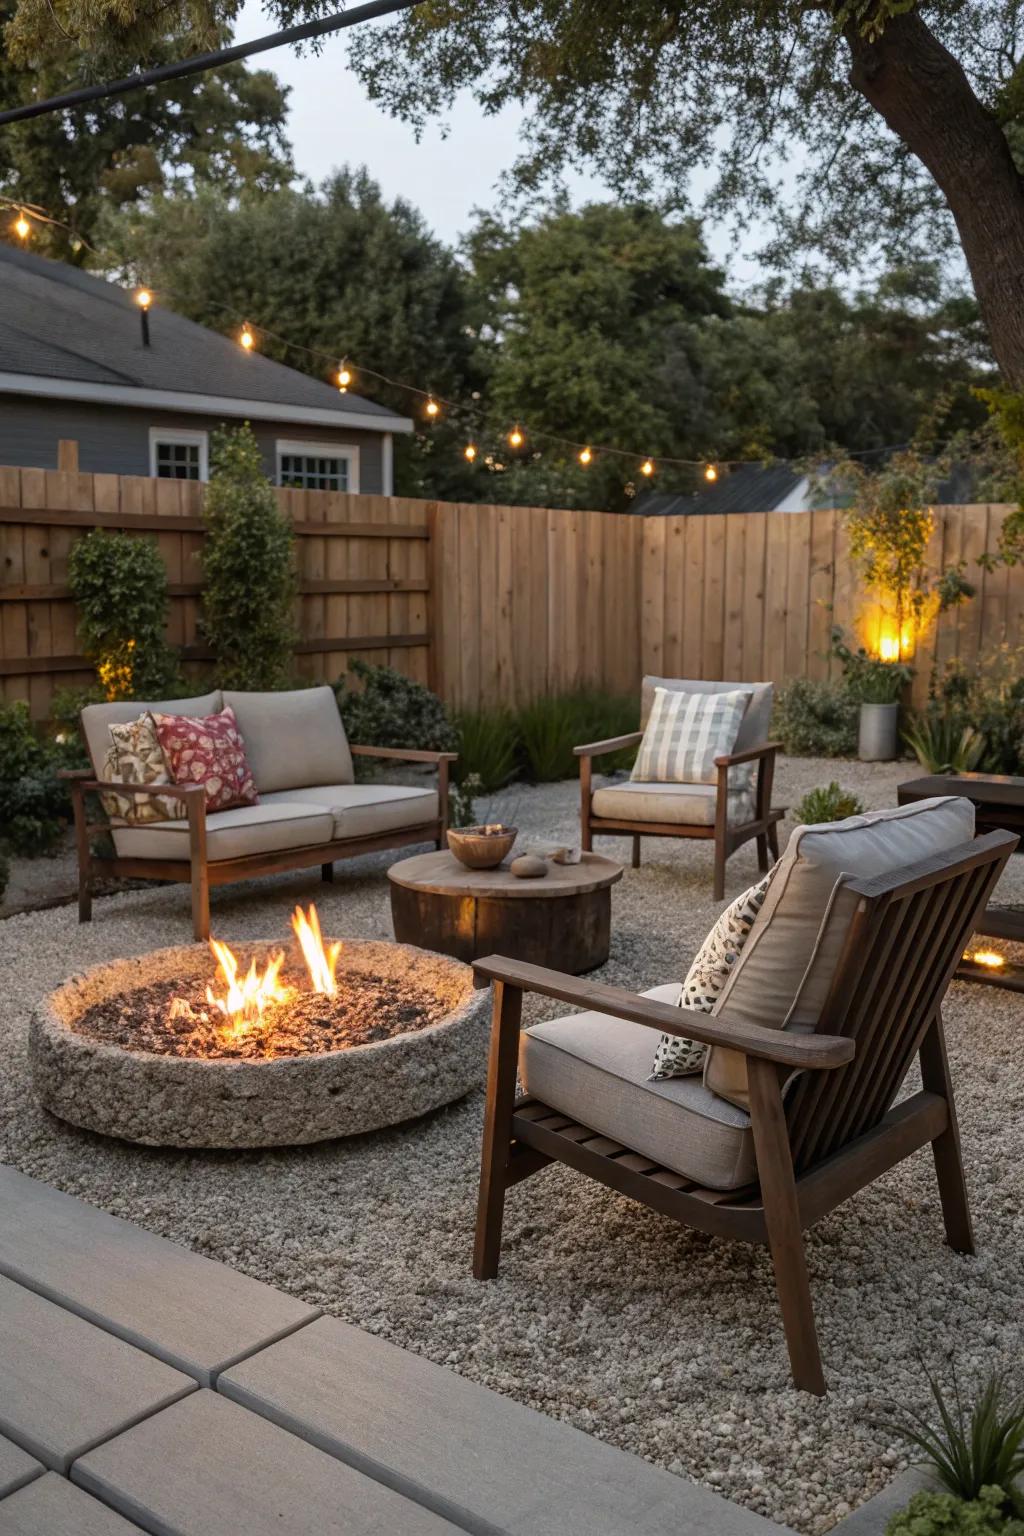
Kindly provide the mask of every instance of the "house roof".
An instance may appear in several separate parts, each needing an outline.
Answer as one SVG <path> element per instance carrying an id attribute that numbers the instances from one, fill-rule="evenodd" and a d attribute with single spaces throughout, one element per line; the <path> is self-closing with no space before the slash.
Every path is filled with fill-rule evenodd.
<path id="1" fill-rule="evenodd" d="M 116 404 L 284 420 L 375 431 L 410 432 L 413 423 L 375 402 L 336 388 L 254 352 L 246 352 L 232 340 L 156 304 L 149 313 L 150 346 L 143 346 L 139 310 L 131 294 L 119 286 L 64 264 L 0 243 L 0 390 L 71 399 L 103 400 Z"/>
<path id="2" fill-rule="evenodd" d="M 731 514 L 774 511 L 795 512 L 849 505 L 850 496 L 839 496 L 819 487 L 813 491 L 810 475 L 783 463 L 763 465 L 750 463 L 722 470 L 717 481 L 693 493 L 658 492 L 653 490 L 636 497 L 631 509 L 636 515 L 655 516 L 698 514 Z M 969 465 L 953 464 L 937 486 L 936 504 L 955 504 L 970 501 L 977 476 Z M 824 462 L 818 470 L 823 477 L 828 467 Z"/>

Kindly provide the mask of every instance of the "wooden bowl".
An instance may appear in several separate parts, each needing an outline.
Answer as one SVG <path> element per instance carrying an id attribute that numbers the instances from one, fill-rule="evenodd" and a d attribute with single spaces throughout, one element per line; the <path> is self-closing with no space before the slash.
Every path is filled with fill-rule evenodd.
<path id="1" fill-rule="evenodd" d="M 474 869 L 490 869 L 498 866 L 510 851 L 517 836 L 517 828 L 502 826 L 499 832 L 487 832 L 484 826 L 447 830 L 448 845 L 454 856 L 467 867 Z"/>

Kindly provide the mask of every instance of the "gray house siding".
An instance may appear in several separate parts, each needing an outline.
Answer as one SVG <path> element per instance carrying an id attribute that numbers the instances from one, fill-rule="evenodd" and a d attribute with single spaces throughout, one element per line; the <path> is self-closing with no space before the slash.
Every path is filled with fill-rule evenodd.
<path id="1" fill-rule="evenodd" d="M 0 465 L 56 469 L 59 440 L 72 438 L 79 443 L 79 468 L 84 472 L 148 476 L 150 472 L 150 428 L 213 432 L 222 425 L 239 426 L 237 418 L 225 422 L 213 417 L 39 398 L 0 396 Z M 383 493 L 383 434 L 354 429 L 261 421 L 250 424 L 261 447 L 266 474 L 276 480 L 278 440 L 356 446 L 359 451 L 359 488 L 362 493 Z"/>

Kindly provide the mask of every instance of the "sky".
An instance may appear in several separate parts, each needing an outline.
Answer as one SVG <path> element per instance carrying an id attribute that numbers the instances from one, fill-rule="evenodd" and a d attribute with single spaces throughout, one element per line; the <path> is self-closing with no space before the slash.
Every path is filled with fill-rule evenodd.
<path id="1" fill-rule="evenodd" d="M 448 117 L 449 135 L 443 139 L 439 130 L 428 130 L 418 144 L 410 127 L 373 105 L 347 63 L 347 45 L 342 33 L 325 38 L 320 53 L 300 56 L 286 47 L 253 58 L 252 68 L 269 67 L 291 90 L 288 129 L 298 173 L 319 183 L 337 166 L 365 164 L 389 200 L 401 196 L 418 208 L 437 236 L 451 245 L 471 226 L 474 207 L 494 208 L 499 201 L 501 180 L 516 160 L 521 112 L 515 107 L 487 117 L 468 93 L 458 100 Z M 747 286 L 761 275 L 756 263 L 734 249 L 729 233 L 708 227 L 705 232 L 713 257 L 727 268 L 732 285 Z M 246 41 L 275 30 L 255 0 L 247 0 L 235 28 L 235 41 Z M 580 173 L 566 179 L 573 204 L 608 197 L 607 188 L 595 177 Z M 756 229 L 745 237 L 744 245 L 752 249 L 759 243 Z"/>

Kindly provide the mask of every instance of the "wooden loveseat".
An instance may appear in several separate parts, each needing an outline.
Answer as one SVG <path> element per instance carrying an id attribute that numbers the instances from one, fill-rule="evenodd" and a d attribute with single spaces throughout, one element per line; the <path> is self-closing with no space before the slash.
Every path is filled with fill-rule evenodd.
<path id="1" fill-rule="evenodd" d="M 79 867 L 79 920 L 90 921 L 93 883 L 99 874 L 190 883 L 195 938 L 209 938 L 209 887 L 320 863 L 324 880 L 333 878 L 333 861 L 384 848 L 429 842 L 442 846 L 446 832 L 449 766 L 456 753 L 349 746 L 332 689 L 324 686 L 285 692 L 251 693 L 216 690 L 199 697 L 151 703 L 123 702 L 86 706 L 80 718 L 93 769 L 70 774 Z M 202 785 L 158 785 L 159 797 L 183 802 L 183 818 L 136 825 L 105 819 L 89 822 L 86 795 L 109 790 L 131 797 L 156 793 L 154 787 L 105 783 L 101 776 L 112 724 L 130 722 L 148 710 L 196 718 L 214 714 L 229 705 L 233 708 L 259 795 L 259 804 L 207 813 Z M 434 764 L 437 770 L 437 787 L 354 782 L 353 756 Z M 113 838 L 114 856 L 100 856 L 92 846 L 102 834 Z"/>

